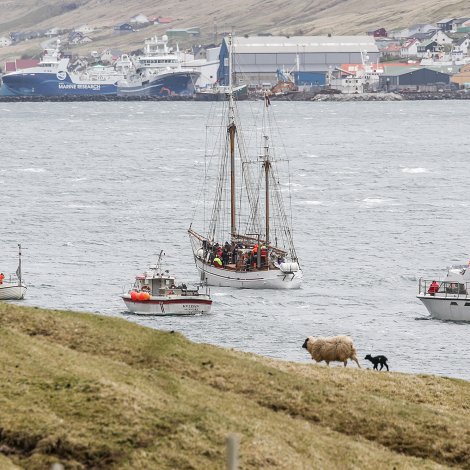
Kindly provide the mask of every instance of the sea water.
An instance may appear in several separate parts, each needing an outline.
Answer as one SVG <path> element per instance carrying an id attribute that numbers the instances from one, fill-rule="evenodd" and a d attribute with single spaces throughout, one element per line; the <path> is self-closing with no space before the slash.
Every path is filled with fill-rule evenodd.
<path id="1" fill-rule="evenodd" d="M 192 340 L 255 353 L 274 358 L 299 362 L 311 360 L 301 345 L 307 336 L 351 335 L 363 366 L 371 366 L 362 359 L 366 354 L 386 354 L 392 371 L 436 374 L 470 379 L 470 325 L 430 319 L 424 306 L 416 298 L 419 277 L 438 278 L 451 263 L 466 263 L 470 258 L 470 224 L 469 103 L 462 101 L 348 103 L 272 102 L 289 161 L 293 234 L 304 276 L 302 289 L 294 291 L 239 290 L 212 287 L 213 314 L 193 317 L 138 317 L 127 314 L 119 295 L 164 249 L 164 264 L 182 283 L 198 282 L 187 232 L 194 216 L 205 166 L 205 124 L 214 104 L 185 102 L 0 103 L 0 127 L 3 135 L 0 150 L 0 221 L 1 271 L 7 274 L 16 270 L 16 243 L 23 244 L 23 275 L 29 287 L 23 305 L 94 312 L 123 318 L 154 328 L 179 331 Z M 241 113 L 250 116 L 253 103 L 241 103 Z"/>

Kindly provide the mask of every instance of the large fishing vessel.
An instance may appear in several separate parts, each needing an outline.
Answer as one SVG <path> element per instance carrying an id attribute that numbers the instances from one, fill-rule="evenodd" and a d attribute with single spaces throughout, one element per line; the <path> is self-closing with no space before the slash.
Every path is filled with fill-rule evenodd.
<path id="1" fill-rule="evenodd" d="M 132 63 L 127 55 L 122 56 L 118 68 L 110 66 L 89 67 L 81 71 L 70 70 L 70 59 L 61 55 L 60 44 L 58 40 L 55 47 L 46 49 L 42 58 L 37 66 L 19 70 L 3 75 L 2 80 L 6 94 L 21 96 L 47 96 L 84 95 L 117 95 L 117 82 L 125 77 L 132 67 Z"/>
<path id="2" fill-rule="evenodd" d="M 290 223 L 285 210 L 280 183 L 281 174 L 278 167 L 281 159 L 276 158 L 276 148 L 270 144 L 269 124 L 273 122 L 268 95 L 264 99 L 261 120 L 254 125 L 261 128 L 261 138 L 258 143 L 259 156 L 255 159 L 249 159 L 245 146 L 246 138 L 241 131 L 241 125 L 235 97 L 232 75 L 232 38 L 229 36 L 229 73 L 228 100 L 220 103 L 224 106 L 224 122 L 218 134 L 220 146 L 209 158 L 212 163 L 218 157 L 215 195 L 209 199 L 214 201 L 207 228 L 200 233 L 190 226 L 189 231 L 196 267 L 200 272 L 202 281 L 213 286 L 264 289 L 292 289 L 301 286 L 302 273 L 295 250 Z M 198 226 L 205 222 L 204 217 L 198 217 L 196 221 Z M 204 175 L 209 175 L 207 168 Z"/>
<path id="3" fill-rule="evenodd" d="M 182 68 L 183 59 L 178 48 L 175 52 L 168 45 L 168 38 L 165 34 L 160 41 L 157 36 L 146 40 L 144 46 L 144 53 L 135 60 L 135 73 L 122 80 L 118 84 L 118 94 L 122 96 L 160 96 L 183 95 L 189 95 L 194 94 L 195 84 L 201 73 L 192 69 Z"/>

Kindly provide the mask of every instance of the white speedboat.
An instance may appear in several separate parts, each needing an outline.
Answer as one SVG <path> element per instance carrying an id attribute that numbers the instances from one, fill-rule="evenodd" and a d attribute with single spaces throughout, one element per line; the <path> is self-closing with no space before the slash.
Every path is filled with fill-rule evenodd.
<path id="1" fill-rule="evenodd" d="M 0 286 L 0 300 L 20 300 L 24 298 L 26 291 L 26 287 L 24 283 L 14 282 L 3 282 Z"/>
<path id="2" fill-rule="evenodd" d="M 161 268 L 161 261 L 162 253 L 161 251 L 157 264 L 150 267 L 148 271 L 143 274 L 136 276 L 134 286 L 129 292 L 122 295 L 122 298 L 130 312 L 143 315 L 190 315 L 210 313 L 212 302 L 209 291 L 200 292 L 198 287 L 192 289 L 183 284 L 177 285 L 174 276 L 171 276 L 167 270 L 163 272 Z"/>
<path id="3" fill-rule="evenodd" d="M 268 125 L 276 121 L 272 115 L 269 99 L 266 94 L 259 116 L 261 135 L 258 140 L 259 148 L 250 150 L 257 155 L 249 157 L 245 144 L 251 140 L 243 135 L 236 99 L 235 89 L 232 76 L 232 38 L 229 36 L 229 84 L 224 90 L 227 96 L 227 104 L 223 103 L 222 123 L 216 133 L 216 144 L 209 147 L 215 150 L 209 161 L 219 161 L 204 170 L 203 196 L 200 201 L 213 203 L 212 210 L 206 208 L 192 220 L 197 228 L 189 227 L 189 232 L 195 263 L 203 282 L 213 286 L 256 289 L 295 289 L 300 287 L 303 275 L 295 249 L 290 218 L 286 211 L 282 195 L 283 189 L 280 182 L 282 173 L 278 166 L 282 160 L 275 156 L 283 148 L 270 143 L 273 136 Z M 215 180 L 216 184 L 214 197 L 208 198 L 205 192 L 207 186 L 212 185 Z M 212 135 L 214 126 L 209 126 L 207 135 Z M 212 168 L 218 172 L 216 176 L 211 174 Z M 205 220 L 206 214 L 211 214 L 209 219 Z"/>
<path id="4" fill-rule="evenodd" d="M 443 320 L 458 321 L 470 321 L 470 266 L 450 266 L 445 277 L 441 280 L 434 279 L 432 280 L 420 278 L 419 283 L 419 292 L 417 297 L 424 303 L 432 318 Z"/>
<path id="5" fill-rule="evenodd" d="M 0 285 L 0 300 L 20 300 L 24 298 L 27 289 L 22 279 L 21 256 L 21 244 L 18 245 L 19 251 L 19 262 L 18 267 L 16 271 L 16 278 L 11 276 L 8 281 L 5 281 L 3 274 L 0 277 L 1 280 Z"/>

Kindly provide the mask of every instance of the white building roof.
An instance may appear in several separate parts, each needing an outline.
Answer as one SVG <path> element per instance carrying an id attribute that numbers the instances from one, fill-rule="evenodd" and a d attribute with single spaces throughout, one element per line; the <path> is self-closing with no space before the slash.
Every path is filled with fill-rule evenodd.
<path id="1" fill-rule="evenodd" d="M 235 54 L 252 53 L 310 53 L 315 52 L 319 53 L 330 52 L 358 52 L 362 51 L 373 52 L 379 52 L 373 36 L 363 36 L 293 36 L 289 37 L 281 36 L 258 36 L 246 37 L 238 36 L 233 38 L 234 48 Z"/>

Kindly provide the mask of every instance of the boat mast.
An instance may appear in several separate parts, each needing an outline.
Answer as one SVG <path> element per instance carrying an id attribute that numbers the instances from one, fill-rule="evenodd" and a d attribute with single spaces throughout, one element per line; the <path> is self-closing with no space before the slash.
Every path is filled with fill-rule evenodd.
<path id="1" fill-rule="evenodd" d="M 263 166 L 265 173 L 265 235 L 265 244 L 267 248 L 269 244 L 269 236 L 270 228 L 269 221 L 270 215 L 269 180 L 269 175 L 271 164 L 269 157 L 269 151 L 268 136 L 264 135 L 265 144 L 264 149 L 264 159 Z"/>
<path id="2" fill-rule="evenodd" d="M 22 284 L 22 272 L 21 265 L 21 244 L 18 244 L 19 254 L 19 263 L 16 274 L 17 274 L 19 285 L 20 287 Z"/>
<path id="3" fill-rule="evenodd" d="M 228 93 L 229 103 L 229 116 L 228 131 L 230 142 L 230 153 L 231 173 L 230 177 L 231 191 L 231 232 L 232 238 L 236 233 L 236 215 L 235 192 L 235 136 L 236 132 L 235 115 L 235 106 L 233 92 L 232 62 L 232 36 L 230 33 L 228 37 L 229 53 L 228 69 L 229 81 L 229 89 Z"/>

